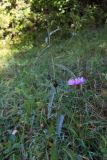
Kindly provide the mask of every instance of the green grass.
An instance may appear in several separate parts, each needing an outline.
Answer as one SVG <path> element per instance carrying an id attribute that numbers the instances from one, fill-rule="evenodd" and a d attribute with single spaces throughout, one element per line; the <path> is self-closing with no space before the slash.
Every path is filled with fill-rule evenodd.
<path id="1" fill-rule="evenodd" d="M 107 32 L 103 28 L 98 30 L 83 30 L 74 37 L 68 38 L 60 37 L 62 38 L 53 37 L 50 48 L 44 49 L 45 45 L 41 42 L 38 47 L 25 47 L 18 49 L 1 49 L 0 54 L 0 160 L 107 160 Z M 54 98 L 53 103 L 54 108 L 51 113 L 57 113 L 57 116 L 53 118 L 47 119 L 47 108 L 49 100 L 51 88 L 57 82 L 57 92 Z M 81 87 L 83 88 L 72 87 L 68 87 L 66 83 L 68 79 L 74 76 L 84 76 L 87 80 L 86 84 Z M 57 136 L 55 127 L 57 123 L 57 119 L 61 113 L 65 116 L 62 131 L 64 136 L 61 140 Z M 18 131 L 15 136 L 12 135 L 12 131 L 16 129 Z"/>

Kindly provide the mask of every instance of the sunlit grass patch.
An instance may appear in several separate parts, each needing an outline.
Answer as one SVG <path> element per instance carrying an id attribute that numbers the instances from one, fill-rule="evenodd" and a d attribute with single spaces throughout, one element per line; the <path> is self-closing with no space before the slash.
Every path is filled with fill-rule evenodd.
<path id="1" fill-rule="evenodd" d="M 0 71 L 1 71 L 7 67 L 8 67 L 8 60 L 12 57 L 12 53 L 10 49 L 0 49 Z"/>

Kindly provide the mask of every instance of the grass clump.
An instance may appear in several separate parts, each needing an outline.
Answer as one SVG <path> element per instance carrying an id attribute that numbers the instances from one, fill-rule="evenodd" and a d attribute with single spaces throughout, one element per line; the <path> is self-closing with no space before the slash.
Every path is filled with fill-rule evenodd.
<path id="1" fill-rule="evenodd" d="M 50 47 L 42 51 L 44 44 L 39 47 L 35 47 L 27 49 L 13 50 L 4 51 L 6 50 L 1 50 L 0 57 L 0 127 L 0 159 L 5 160 L 43 160 L 58 160 L 68 160 L 70 159 L 75 160 L 79 159 L 88 160 L 103 160 L 107 159 L 107 134 L 106 136 L 107 128 L 107 84 L 106 86 L 107 78 L 107 35 L 105 29 L 101 29 L 93 31 L 90 30 L 86 31 L 82 31 L 75 36 L 65 40 L 63 39 L 59 40 L 55 38 Z M 88 81 L 81 87 L 71 87 L 67 86 L 67 79 L 75 77 L 84 76 Z M 56 126 L 59 114 L 64 114 L 64 122 L 62 128 L 61 139 L 56 134 Z M 49 99 L 51 95 L 52 86 L 56 89 L 52 103 L 52 116 L 49 120 L 47 117 Z M 16 130 L 17 134 L 11 134 Z"/>

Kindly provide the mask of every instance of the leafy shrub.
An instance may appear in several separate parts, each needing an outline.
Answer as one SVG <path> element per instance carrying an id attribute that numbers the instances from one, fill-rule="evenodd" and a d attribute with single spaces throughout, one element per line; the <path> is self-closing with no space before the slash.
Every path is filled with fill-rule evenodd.
<path id="1" fill-rule="evenodd" d="M 56 26 L 60 26 L 66 28 L 73 28 L 76 30 L 80 29 L 83 26 L 94 25 L 98 25 L 102 23 L 103 20 L 104 22 L 107 16 L 106 11 L 104 6 L 105 2 L 98 4 L 94 0 L 92 4 L 91 1 L 86 2 L 77 0 L 73 1 L 69 0 L 51 0 L 53 1 L 46 0 L 48 1 L 42 0 L 25 0 L 27 1 L 19 0 L 3 0 L 0 4 L 0 39 L 13 39 L 17 41 L 16 37 L 22 37 L 24 33 L 25 34 L 34 36 L 38 30 L 41 31 L 46 30 L 47 27 L 56 28 Z"/>

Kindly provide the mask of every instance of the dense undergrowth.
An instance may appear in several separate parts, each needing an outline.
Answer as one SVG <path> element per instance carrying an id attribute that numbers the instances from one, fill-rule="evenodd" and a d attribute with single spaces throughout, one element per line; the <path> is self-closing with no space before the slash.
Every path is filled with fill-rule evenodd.
<path id="1" fill-rule="evenodd" d="M 0 159 L 3 160 L 107 160 L 107 31 L 104 29 L 99 29 L 97 30 L 84 30 L 74 36 L 67 38 L 54 38 L 51 43 L 50 47 L 45 48 L 45 44 L 40 43 L 39 47 L 25 47 L 18 49 L 15 48 L 11 49 L 2 49 L 0 53 L 0 129 Z M 54 108 L 52 113 L 56 113 L 56 117 L 47 119 L 47 108 L 49 101 L 50 93 L 52 85 L 56 88 L 56 92 L 53 103 Z M 82 87 L 71 87 L 67 86 L 67 80 L 74 77 L 74 74 L 76 77 L 83 76 L 88 80 Z M 62 131 L 62 137 L 58 138 L 55 127 L 57 123 L 58 114 L 59 115 L 63 113 L 64 117 L 64 121 Z M 16 130 L 18 132 L 14 135 L 11 133 Z"/>

